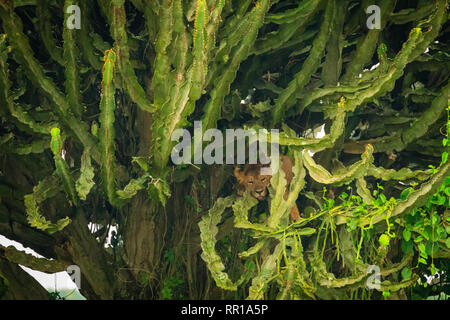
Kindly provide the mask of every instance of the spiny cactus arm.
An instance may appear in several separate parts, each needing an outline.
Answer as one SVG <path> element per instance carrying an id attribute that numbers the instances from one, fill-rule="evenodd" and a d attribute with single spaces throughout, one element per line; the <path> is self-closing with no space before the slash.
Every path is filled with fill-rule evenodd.
<path id="1" fill-rule="evenodd" d="M 39 229 L 45 231 L 49 232 L 51 234 L 57 231 L 61 230 L 72 221 L 67 217 L 58 220 L 57 223 L 52 223 L 48 221 L 40 214 L 38 205 L 45 200 L 54 196 L 60 191 L 60 181 L 57 176 L 52 175 L 47 177 L 40 181 L 38 185 L 33 188 L 33 193 L 24 196 L 24 200 L 27 216 L 27 220 L 30 225 Z"/>
<path id="2" fill-rule="evenodd" d="M 418 274 L 413 274 L 410 279 L 404 280 L 400 281 L 402 282 L 397 283 L 393 283 L 390 281 L 386 280 L 381 282 L 380 285 L 380 289 L 377 289 L 378 291 L 383 292 L 387 291 L 391 292 L 395 292 L 400 290 L 406 288 L 410 287 L 417 283 L 418 279 L 420 278 Z"/>
<path id="3" fill-rule="evenodd" d="M 293 237 L 283 239 L 283 243 L 285 247 L 284 251 L 286 264 L 288 265 L 288 268 L 293 268 L 295 276 L 291 285 L 292 296 L 295 298 L 300 294 L 305 294 L 311 298 L 316 300 L 316 289 L 315 284 L 312 283 L 310 273 L 307 268 L 307 266 L 304 257 L 304 251 L 300 235 L 297 234 Z M 287 248 L 293 248 L 289 256 L 286 255 Z"/>
<path id="4" fill-rule="evenodd" d="M 339 186 L 349 183 L 358 178 L 362 177 L 366 175 L 370 165 L 374 162 L 373 153 L 373 147 L 369 144 L 368 144 L 365 151 L 362 155 L 361 160 L 351 165 L 345 169 L 340 173 L 333 175 L 320 165 L 314 162 L 314 161 L 306 151 L 303 155 L 304 159 L 304 163 L 311 177 L 316 181 L 320 183 L 327 184 L 331 184 Z"/>
<path id="5" fill-rule="evenodd" d="M 210 48 L 209 52 L 211 53 L 213 48 L 215 48 L 216 44 L 216 35 L 221 24 L 222 20 L 222 13 L 225 9 L 225 14 L 228 13 L 225 6 L 229 0 L 219 0 L 214 2 L 209 6 L 211 7 L 210 22 L 207 27 L 207 38 L 208 44 L 206 46 Z M 208 61 L 210 57 L 208 54 Z"/>
<path id="6" fill-rule="evenodd" d="M 389 265 L 385 268 L 381 270 L 380 271 L 380 275 L 384 277 L 388 276 L 389 275 L 400 271 L 411 263 L 413 259 L 413 255 L 411 254 L 405 254 L 400 262 Z"/>
<path id="7" fill-rule="evenodd" d="M 253 246 L 247 250 L 242 252 L 238 253 L 238 257 L 241 258 L 247 258 L 254 255 L 260 251 L 268 242 L 267 239 L 261 239 Z"/>
<path id="8" fill-rule="evenodd" d="M 324 64 L 322 65 L 321 78 L 325 86 L 337 86 L 341 73 L 343 61 L 342 58 L 342 52 L 344 45 L 344 36 L 343 32 L 346 14 L 348 10 L 347 8 L 350 1 L 344 0 L 337 5 L 333 29 L 326 46 L 326 55 Z"/>
<path id="9" fill-rule="evenodd" d="M 202 219 L 199 224 L 202 252 L 201 257 L 206 263 L 218 287 L 228 290 L 237 290 L 237 286 L 229 278 L 228 274 L 223 271 L 225 268 L 220 256 L 216 253 L 215 246 L 217 241 L 216 236 L 218 232 L 218 228 L 217 226 L 221 219 L 223 213 L 226 208 L 231 206 L 235 200 L 235 196 L 231 196 L 224 198 L 219 198 L 214 205 Z"/>
<path id="10" fill-rule="evenodd" d="M 346 106 L 346 111 L 353 111 L 362 104 L 368 102 L 372 99 L 380 96 L 392 90 L 396 81 L 403 73 L 404 68 L 409 63 L 413 51 L 415 47 L 420 41 L 422 34 L 421 30 L 418 28 L 414 28 L 410 33 L 408 40 L 404 43 L 402 48 L 391 64 L 387 72 L 378 79 L 371 87 L 356 94 L 353 98 L 348 100 Z"/>
<path id="11" fill-rule="evenodd" d="M 353 111 L 360 105 L 386 93 L 392 90 L 394 87 L 396 80 L 402 76 L 406 65 L 415 59 L 425 51 L 425 50 L 437 36 L 444 20 L 446 12 L 447 0 L 436 0 L 436 9 L 434 13 L 430 18 L 430 24 L 427 32 L 423 35 L 420 28 L 414 28 L 410 33 L 408 40 L 404 43 L 402 48 L 393 61 L 385 74 L 380 77 L 374 86 L 358 94 L 355 98 L 350 100 L 347 106 L 349 111 Z"/>
<path id="12" fill-rule="evenodd" d="M 152 88 L 154 96 L 154 103 L 157 110 L 161 108 L 166 101 L 169 94 L 170 86 L 167 86 L 167 71 L 170 70 L 170 62 L 167 54 L 167 50 L 172 41 L 173 9 L 173 2 L 169 1 L 163 1 L 162 5 L 159 8 L 159 14 L 158 16 L 159 20 L 158 25 L 159 29 L 155 43 L 155 53 L 156 55 L 154 63 L 154 71 L 152 79 Z"/>
<path id="13" fill-rule="evenodd" d="M 301 23 L 302 20 L 306 20 L 317 11 L 323 1 L 319 0 L 304 0 L 299 3 L 297 8 L 287 10 L 283 12 L 270 14 L 265 18 L 265 23 L 275 23 L 281 25 L 292 23 L 294 22 Z"/>
<path id="14" fill-rule="evenodd" d="M 134 197 L 140 189 L 141 190 L 145 188 L 144 184 L 152 177 L 147 173 L 142 176 L 136 179 L 133 179 L 127 184 L 123 190 L 117 190 L 117 195 L 122 199 L 130 199 Z"/>
<path id="15" fill-rule="evenodd" d="M 313 42 L 313 46 L 308 57 L 303 64 L 302 68 L 294 77 L 287 87 L 283 90 L 275 101 L 272 113 L 272 126 L 278 125 L 286 111 L 296 102 L 296 93 L 304 87 L 309 82 L 312 75 L 317 69 L 319 67 L 325 48 L 327 42 L 330 36 L 332 30 L 331 26 L 335 18 L 336 8 L 335 0 L 327 1 L 327 2 L 322 25 L 319 33 Z"/>
<path id="16" fill-rule="evenodd" d="M 450 80 L 441 90 L 439 96 L 435 97 L 431 103 L 431 107 L 426 109 L 420 117 L 411 124 L 411 126 L 403 130 L 398 131 L 392 136 L 384 138 L 378 142 L 374 143 L 374 148 L 375 152 L 384 152 L 390 150 L 395 150 L 400 151 L 407 147 L 409 143 L 410 143 L 426 134 L 431 126 L 439 119 L 447 107 L 450 94 Z"/>
<path id="17" fill-rule="evenodd" d="M 91 162 L 90 151 L 89 147 L 83 151 L 81 158 L 81 162 L 80 175 L 76 182 L 75 187 L 78 195 L 81 200 L 85 200 L 95 182 L 93 180 L 95 174 Z"/>
<path id="18" fill-rule="evenodd" d="M 425 31 L 421 40 L 414 49 L 411 55 L 410 60 L 411 61 L 415 60 L 419 55 L 423 54 L 430 45 L 434 39 L 438 36 L 443 24 L 447 21 L 448 0 L 435 0 L 435 11 L 427 21 L 426 27 L 429 27 L 426 32 Z M 423 28 L 426 28 L 422 27 L 422 23 L 418 25 Z"/>
<path id="19" fill-rule="evenodd" d="M 276 228 L 282 224 L 282 219 L 287 217 L 298 196 L 299 193 L 303 188 L 305 184 L 305 178 L 306 172 L 303 166 L 303 159 L 300 150 L 294 153 L 295 160 L 292 170 L 294 175 L 290 184 L 288 199 L 284 200 L 284 196 L 286 188 L 286 183 L 285 174 L 280 165 L 278 172 L 273 176 L 271 182 L 273 187 L 276 191 L 275 195 L 271 202 L 271 208 L 269 217 L 267 223 L 270 228 Z"/>
<path id="20" fill-rule="evenodd" d="M 384 0 L 379 4 L 381 17 L 380 16 L 381 25 L 381 29 L 373 29 L 369 30 L 365 36 L 361 38 L 357 46 L 357 48 L 352 58 L 350 63 L 346 66 L 346 72 L 342 78 L 342 82 L 353 82 L 358 79 L 358 75 L 363 69 L 366 64 L 370 62 L 375 52 L 377 45 L 379 37 L 384 28 L 388 21 L 388 19 L 395 7 L 396 0 Z"/>
<path id="21" fill-rule="evenodd" d="M 327 287 L 332 287 L 337 288 L 345 286 L 360 287 L 366 286 L 366 282 L 364 282 L 371 273 L 363 273 L 359 276 L 347 278 L 339 279 L 328 281 L 324 284 L 333 284 Z M 416 283 L 419 278 L 418 274 L 413 274 L 410 279 L 404 280 L 397 283 L 393 283 L 387 280 L 381 282 L 379 288 L 374 288 L 378 291 L 382 292 L 387 291 L 394 292 L 399 290 L 405 288 L 409 287 L 415 283 Z M 412 259 L 412 255 L 406 255 L 400 262 L 387 269 L 380 270 L 380 275 L 384 277 L 390 274 L 395 273 L 399 271 L 410 263 Z M 361 281 L 353 281 L 358 279 L 362 277 Z M 322 282 L 321 285 L 325 283 Z"/>
<path id="22" fill-rule="evenodd" d="M 25 143 L 15 142 L 13 141 L 9 142 L 5 148 L 8 152 L 14 153 L 20 155 L 26 155 L 31 153 L 38 154 L 44 152 L 49 147 L 50 143 L 50 139 L 47 137 L 41 139 L 32 141 L 31 143 Z"/>
<path id="23" fill-rule="evenodd" d="M 14 246 L 11 245 L 7 247 L 0 245 L 0 255 L 4 258 L 13 263 L 18 264 L 39 271 L 47 273 L 53 273 L 66 271 L 67 267 L 72 263 L 65 262 L 58 260 L 51 260 L 44 258 L 38 258 L 21 250 L 17 250 Z"/>
<path id="24" fill-rule="evenodd" d="M 354 284 L 362 283 L 365 278 L 369 277 L 367 273 L 359 271 L 354 275 L 349 277 L 341 278 L 336 278 L 334 274 L 327 271 L 325 262 L 320 258 L 317 254 L 313 263 L 311 263 L 313 270 L 314 277 L 320 286 L 328 288 L 341 288 L 356 285 Z"/>
<path id="25" fill-rule="evenodd" d="M 99 135 L 101 158 L 101 177 L 103 189 L 111 205 L 118 205 L 119 203 L 116 192 L 117 190 L 116 175 L 115 175 L 117 167 L 115 155 L 115 135 L 114 124 L 115 118 L 114 114 L 115 104 L 115 88 L 113 80 L 115 68 L 116 56 L 115 52 L 112 49 L 105 51 L 103 71 L 102 90 L 100 105 L 100 113 L 99 120 L 100 124 Z"/>
<path id="26" fill-rule="evenodd" d="M 271 180 L 270 179 L 272 189 L 276 192 L 275 193 L 272 198 L 270 204 L 270 214 L 267 221 L 267 225 L 273 228 L 277 228 L 281 222 L 281 218 L 286 214 L 286 208 L 281 208 L 283 203 L 283 198 L 286 190 L 287 182 L 285 177 L 285 173 L 281 167 L 281 160 L 279 163 L 279 169 L 277 173 L 273 174 Z"/>
<path id="27" fill-rule="evenodd" d="M 262 37 L 256 41 L 253 49 L 251 54 L 260 55 L 270 51 L 280 50 L 300 43 L 310 39 L 317 31 L 312 29 L 311 32 L 305 32 L 306 27 L 307 27 L 310 20 L 300 21 L 281 25 L 279 30 L 270 33 Z M 311 14 L 311 19 L 313 16 Z"/>
<path id="28" fill-rule="evenodd" d="M 144 6 L 140 9 L 140 6 L 136 6 L 137 9 L 142 11 L 145 21 L 147 31 L 149 36 L 149 40 L 152 46 L 154 46 L 156 41 L 159 30 L 159 25 L 160 13 L 159 9 L 161 5 L 156 1 L 151 2 L 146 2 Z"/>
<path id="29" fill-rule="evenodd" d="M 450 161 L 448 161 L 440 167 L 435 174 L 433 174 L 429 180 L 421 184 L 420 188 L 410 193 L 404 201 L 398 201 L 390 213 L 385 212 L 370 219 L 363 219 L 360 223 L 361 226 L 365 226 L 371 224 L 375 224 L 386 220 L 387 213 L 390 219 L 400 215 L 409 213 L 414 209 L 424 205 L 429 197 L 431 195 L 443 184 L 445 180 L 450 174 Z M 346 216 L 337 216 L 336 225 L 347 223 L 346 222 Z"/>
<path id="30" fill-rule="evenodd" d="M 138 105 L 138 107 L 145 111 L 150 112 L 154 112 L 154 107 L 147 98 L 145 91 L 139 83 L 129 59 L 130 59 L 130 55 L 128 43 L 128 37 L 126 29 L 126 16 L 124 4 L 125 0 L 113 0 L 110 6 L 111 34 L 115 42 L 114 44 L 114 48 L 117 55 L 117 66 L 121 76 L 122 81 L 122 85 L 126 90 L 132 101 Z"/>
<path id="31" fill-rule="evenodd" d="M 72 5 L 78 5 L 78 1 L 66 0 L 64 5 L 63 38 L 63 55 L 65 70 L 65 90 L 68 102 L 73 113 L 76 117 L 80 119 L 83 111 L 81 103 L 80 90 L 79 65 L 79 50 L 77 45 L 78 39 L 78 30 L 70 29 L 66 26 L 66 22 L 72 13 L 67 13 L 67 8 Z"/>
<path id="32" fill-rule="evenodd" d="M 287 268 L 287 269 L 280 280 L 282 281 L 281 284 L 282 289 L 278 296 L 277 295 L 277 300 L 287 300 L 287 299 L 291 300 L 295 297 L 295 293 L 291 293 L 295 283 L 296 275 L 295 269 L 293 265 L 293 263 L 288 263 Z"/>
<path id="33" fill-rule="evenodd" d="M 189 47 L 191 40 L 187 33 L 186 28 L 184 21 L 183 7 L 182 6 L 181 0 L 176 0 L 173 5 L 173 19 L 174 23 L 173 30 L 175 34 L 175 45 L 173 45 L 173 53 L 170 55 L 174 56 L 173 62 L 176 72 L 175 77 L 186 77 L 185 72 L 187 63 L 187 59 L 190 58 Z"/>
<path id="34" fill-rule="evenodd" d="M 381 179 L 385 181 L 392 180 L 406 180 L 415 178 L 422 181 L 428 179 L 430 175 L 429 171 L 422 170 L 418 170 L 414 171 L 408 168 L 403 168 L 397 171 L 393 169 L 387 169 L 380 167 L 376 167 L 372 165 L 369 168 L 367 174 L 368 176 L 372 176 L 378 179 Z"/>
<path id="35" fill-rule="evenodd" d="M 208 47 L 207 44 L 208 41 L 207 36 L 207 30 L 206 30 L 209 18 L 209 13 L 206 0 L 197 0 L 197 5 L 194 23 L 193 38 L 193 56 L 194 58 L 192 68 L 192 85 L 190 95 L 190 99 L 194 101 L 198 100 L 201 96 L 207 71 L 207 63 L 206 58 L 212 46 Z"/>
<path id="36" fill-rule="evenodd" d="M 366 203 L 371 203 L 372 199 L 372 195 L 370 191 L 367 187 L 367 184 L 364 178 L 362 177 L 358 178 L 357 178 L 355 183 L 356 187 L 357 193 Z"/>
<path id="37" fill-rule="evenodd" d="M 50 56 L 52 60 L 56 61 L 59 65 L 64 66 L 65 62 L 64 61 L 62 48 L 56 44 L 56 41 L 52 34 L 51 11 L 49 7 L 49 2 L 46 0 L 36 0 L 36 12 L 39 31 L 42 41 Z"/>
<path id="38" fill-rule="evenodd" d="M 444 182 L 446 178 L 450 175 L 450 161 L 447 161 L 444 165 L 440 167 L 437 171 L 430 179 L 430 180 L 422 184 L 421 184 L 420 188 L 414 191 L 409 194 L 405 201 L 401 201 L 397 203 L 390 215 L 390 219 L 401 214 L 405 214 L 409 212 L 415 208 L 419 207 L 425 204 L 429 196 L 433 194 Z M 375 217 L 372 221 L 374 224 L 386 218 L 385 214 Z"/>
<path id="39" fill-rule="evenodd" d="M 192 63 L 189 69 L 186 73 L 186 66 L 191 57 L 188 49 L 191 41 L 185 26 L 181 2 L 179 0 L 172 2 L 170 14 L 165 13 L 174 25 L 171 29 L 173 40 L 168 50 L 171 49 L 174 53 L 167 55 L 173 57 L 173 63 L 176 69 L 167 77 L 166 71 L 162 70 L 164 73 L 164 90 L 167 90 L 167 96 L 160 100 L 155 94 L 155 102 L 162 101 L 162 105 L 157 105 L 158 111 L 154 114 L 155 120 L 152 126 L 153 138 L 153 143 L 151 147 L 151 152 L 154 156 L 153 163 L 155 174 L 160 175 L 167 161 L 174 143 L 171 140 L 172 133 L 178 128 L 188 125 L 187 118 L 193 111 L 195 107 L 195 100 L 191 100 L 189 96 L 192 86 L 192 75 L 194 68 Z M 158 64 L 158 56 L 154 62 Z M 165 43 L 156 42 L 161 46 Z M 162 64 L 167 61 L 161 60 Z"/>
<path id="40" fill-rule="evenodd" d="M 228 12 L 233 14 L 230 14 L 228 19 L 226 19 L 225 24 L 221 29 L 219 35 L 221 42 L 218 48 L 221 48 L 228 43 L 228 40 L 224 40 L 227 38 L 226 34 L 230 37 L 234 36 L 234 31 L 238 31 L 240 29 L 239 25 L 245 20 L 248 20 L 249 16 L 247 12 L 250 5 L 255 2 L 252 0 L 242 0 L 235 4 L 231 1 L 226 1 L 225 4 L 229 6 Z"/>
<path id="41" fill-rule="evenodd" d="M 165 100 L 163 104 L 159 107 L 156 116 L 161 118 L 160 124 L 155 121 L 152 128 L 155 142 L 152 146 L 153 154 L 155 154 L 155 158 L 153 162 L 161 169 L 167 162 L 173 143 L 170 138 L 175 129 L 188 125 L 187 118 L 194 110 L 195 106 L 195 101 L 201 96 L 205 83 L 205 78 L 207 70 L 207 57 L 209 53 L 214 46 L 211 39 L 218 26 L 217 20 L 221 17 L 216 15 L 221 13 L 221 2 L 217 3 L 218 7 L 215 7 L 211 14 L 211 18 L 212 22 L 208 24 L 210 15 L 207 6 L 206 1 L 196 1 L 193 36 L 193 44 L 192 59 L 188 49 L 190 44 L 191 38 L 187 33 L 185 27 L 181 1 L 177 0 L 172 3 L 172 7 L 173 11 L 170 17 L 173 21 L 173 39 L 171 48 L 173 52 L 175 71 L 168 81 L 166 76 L 164 76 L 164 85 L 169 87 L 169 93 L 170 99 Z M 191 59 L 193 60 L 187 72 L 185 70 L 188 63 Z"/>
<path id="42" fill-rule="evenodd" d="M 277 269 L 277 262 L 282 252 L 283 247 L 282 243 L 278 243 L 271 255 L 266 258 L 261 266 L 261 270 L 257 276 L 253 278 L 252 283 L 249 289 L 249 294 L 246 300 L 260 300 L 264 298 L 264 291 L 269 282 L 271 281 Z"/>
<path id="43" fill-rule="evenodd" d="M 404 24 L 419 21 L 423 19 L 431 13 L 435 9 L 436 5 L 435 3 L 430 3 L 428 4 L 420 4 L 417 8 L 405 9 L 398 12 L 393 13 L 392 12 L 389 21 L 395 24 Z"/>
<path id="44" fill-rule="evenodd" d="M 214 53 L 215 55 L 215 60 L 216 64 L 222 64 L 227 62 L 229 57 L 228 56 L 232 48 L 236 46 L 242 38 L 243 35 L 247 29 L 251 12 L 247 12 L 248 8 L 254 0 L 245 0 L 237 2 L 237 6 L 228 0 L 224 2 L 228 4 L 233 14 L 231 15 L 224 21 L 225 23 L 219 32 L 219 36 L 220 44 Z M 214 70 L 213 66 L 212 70 Z"/>
<path id="45" fill-rule="evenodd" d="M 232 207 L 235 217 L 234 222 L 234 226 L 237 228 L 248 229 L 256 231 L 261 233 L 265 235 L 274 231 L 274 229 L 270 228 L 265 224 L 253 223 L 249 222 L 248 217 L 248 211 L 259 202 L 247 191 L 243 196 L 238 198 L 233 204 Z"/>
<path id="46" fill-rule="evenodd" d="M 272 32 L 260 40 L 256 41 L 252 54 L 262 54 L 269 51 L 281 48 L 295 35 L 295 38 L 302 38 L 298 36 L 303 34 L 306 28 L 309 23 L 319 10 L 322 1 L 312 0 L 301 1 L 299 8 L 293 9 L 295 12 L 288 11 L 284 13 L 280 13 L 268 15 L 265 20 L 265 23 L 279 21 L 281 17 L 288 17 L 289 22 L 283 21 L 285 22 L 280 23 L 280 28 L 278 31 Z"/>
<path id="47" fill-rule="evenodd" d="M 79 34 L 79 46 L 81 49 L 83 58 L 96 70 L 101 70 L 102 66 L 101 59 L 100 55 L 96 54 L 96 50 L 93 44 L 93 40 L 89 33 L 93 32 L 91 24 L 84 23 L 82 29 L 78 30 Z M 89 1 L 80 1 L 80 9 L 84 16 L 85 21 L 91 19 L 92 7 L 93 2 Z"/>
<path id="48" fill-rule="evenodd" d="M 63 159 L 62 155 L 63 147 L 63 140 L 61 139 L 60 130 L 59 128 L 53 128 L 51 131 L 51 144 L 50 142 L 51 149 L 54 155 L 54 160 L 56 168 L 56 174 L 60 177 L 65 191 L 72 201 L 74 205 L 78 205 L 78 198 L 75 186 L 75 182 L 69 169 L 67 162 Z"/>
<path id="49" fill-rule="evenodd" d="M 6 41 L 8 36 L 5 34 L 1 34 L 0 37 L 0 101 L 5 101 L 7 108 L 12 116 L 16 118 L 20 122 L 26 125 L 33 131 L 37 133 L 45 134 L 49 133 L 54 124 L 50 124 L 40 123 L 36 122 L 33 118 L 28 112 L 24 111 L 20 105 L 14 103 L 14 97 L 11 93 L 11 83 L 8 77 L 8 66 L 7 62 L 8 54 L 8 49 Z"/>
<path id="50" fill-rule="evenodd" d="M 204 114 L 202 118 L 203 124 L 203 130 L 216 127 L 216 124 L 221 115 L 221 109 L 225 96 L 229 93 L 231 84 L 236 77 L 237 72 L 242 61 L 247 58 L 256 39 L 260 28 L 263 24 L 264 18 L 270 6 L 270 0 L 261 0 L 256 3 L 249 16 L 250 25 L 238 46 L 234 49 L 234 54 L 229 64 L 222 74 L 216 79 L 219 79 L 217 83 L 211 91 L 211 96 L 204 108 Z"/>
<path id="51" fill-rule="evenodd" d="M 253 12 L 249 12 L 244 16 L 239 19 L 235 16 L 234 16 L 226 21 L 231 21 L 225 26 L 225 30 L 229 25 L 234 25 L 234 28 L 228 33 L 223 32 L 219 35 L 222 35 L 221 41 L 218 47 L 215 52 L 214 60 L 207 75 L 206 86 L 213 84 L 213 83 L 224 70 L 226 68 L 229 61 L 231 52 L 239 43 L 242 39 L 243 36 L 249 28 L 250 18 Z M 223 34 L 228 34 L 228 36 L 224 38 Z"/>
<path id="52" fill-rule="evenodd" d="M 331 148 L 344 131 L 345 127 L 346 112 L 345 111 L 345 101 L 343 97 L 342 97 L 340 102 L 333 108 L 333 112 L 335 117 L 330 128 L 330 132 L 321 138 L 307 138 L 295 137 L 289 136 L 282 132 L 279 136 L 279 144 L 288 146 L 297 147 L 300 149 L 307 149 L 314 152 L 318 152 L 323 150 L 327 148 Z M 269 140 L 271 137 L 269 134 Z"/>
<path id="53" fill-rule="evenodd" d="M 302 92 L 301 99 L 299 95 L 296 97 L 300 98 L 300 102 L 298 108 L 298 113 L 301 114 L 305 108 L 309 106 L 312 102 L 316 100 L 327 96 L 331 96 L 335 94 L 352 94 L 364 89 L 370 88 L 371 83 L 363 83 L 357 86 L 336 86 L 324 88 L 318 88 L 312 91 L 308 92 Z"/>
<path id="54" fill-rule="evenodd" d="M 5 10 L 5 7 L 0 7 L 0 16 L 4 30 L 8 35 L 11 44 L 14 48 L 15 58 L 24 68 L 27 76 L 32 82 L 36 83 L 53 103 L 54 111 L 59 116 L 59 121 L 63 125 L 86 147 L 91 147 L 94 159 L 98 162 L 100 161 L 99 153 L 94 140 L 92 136 L 90 135 L 86 124 L 79 120 L 71 113 L 69 105 L 64 96 L 49 77 L 45 76 L 44 70 L 40 64 L 35 58 L 27 38 L 24 34 L 20 17 L 17 16 L 12 9 Z"/>

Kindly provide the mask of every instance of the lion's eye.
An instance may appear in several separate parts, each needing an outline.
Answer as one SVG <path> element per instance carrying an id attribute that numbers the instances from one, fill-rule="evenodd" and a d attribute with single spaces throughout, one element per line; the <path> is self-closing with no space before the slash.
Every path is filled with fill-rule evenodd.
<path id="1" fill-rule="evenodd" d="M 261 181 L 264 182 L 266 181 L 266 178 L 262 178 Z"/>

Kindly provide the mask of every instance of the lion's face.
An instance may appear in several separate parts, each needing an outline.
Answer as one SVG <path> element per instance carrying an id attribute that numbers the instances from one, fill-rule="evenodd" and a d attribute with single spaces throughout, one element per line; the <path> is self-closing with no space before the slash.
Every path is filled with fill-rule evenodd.
<path id="1" fill-rule="evenodd" d="M 247 190 L 249 191 L 252 196 L 259 200 L 263 200 L 267 194 L 267 188 L 270 184 L 271 175 L 261 175 L 261 164 L 248 164 L 242 169 L 235 167 L 234 174 L 237 179 L 239 183 L 238 190 L 238 194 L 241 195 Z"/>

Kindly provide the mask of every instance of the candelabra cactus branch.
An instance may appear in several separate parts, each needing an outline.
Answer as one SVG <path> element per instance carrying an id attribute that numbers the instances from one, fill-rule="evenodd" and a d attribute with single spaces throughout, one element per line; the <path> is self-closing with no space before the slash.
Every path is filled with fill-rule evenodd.
<path id="1" fill-rule="evenodd" d="M 448 0 L 435 0 L 419 8 L 411 8 L 408 1 L 378 0 L 380 29 L 368 29 L 369 1 L 275 0 L 170 0 L 22 1 L 0 0 L 0 234 L 24 244 L 46 258 L 41 261 L 0 246 L 0 255 L 16 268 L 19 263 L 49 272 L 60 271 L 69 263 L 79 265 L 83 277 L 82 294 L 91 299 L 148 299 L 217 298 L 216 284 L 225 298 L 272 299 L 352 299 L 406 297 L 422 272 L 437 272 L 449 256 L 448 221 L 449 160 L 448 49 L 443 41 L 448 13 Z M 183 142 L 195 147 L 181 151 L 204 156 L 220 143 L 220 134 L 236 128 L 265 129 L 268 135 L 257 144 L 268 142 L 291 160 L 288 169 L 282 160 L 265 185 L 267 198 L 253 196 L 250 179 L 243 194 L 241 180 L 235 195 L 230 165 L 217 161 L 234 141 L 226 141 L 214 150 L 215 165 L 187 162 L 177 166 L 171 157 L 181 128 Z M 382 280 L 377 290 L 368 290 L 369 266 L 378 266 Z M 0 285 L 16 277 L 0 263 Z M 208 129 L 214 129 L 214 143 L 203 149 Z M 240 171 L 247 178 L 253 177 L 248 165 Z M 79 20 L 81 29 L 69 27 L 71 19 Z M 289 217 L 295 205 L 300 217 Z"/>

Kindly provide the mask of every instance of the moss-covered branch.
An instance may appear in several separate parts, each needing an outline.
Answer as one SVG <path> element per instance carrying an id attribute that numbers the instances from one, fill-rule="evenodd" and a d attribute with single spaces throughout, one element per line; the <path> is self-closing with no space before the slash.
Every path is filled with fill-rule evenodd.
<path id="1" fill-rule="evenodd" d="M 38 258 L 32 255 L 19 250 L 12 246 L 5 247 L 0 244 L 0 258 L 4 258 L 13 263 L 19 264 L 26 267 L 39 271 L 47 273 L 53 273 L 65 271 L 70 264 L 70 263 L 57 260 L 51 260 L 44 258 Z"/>

